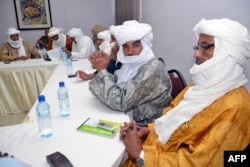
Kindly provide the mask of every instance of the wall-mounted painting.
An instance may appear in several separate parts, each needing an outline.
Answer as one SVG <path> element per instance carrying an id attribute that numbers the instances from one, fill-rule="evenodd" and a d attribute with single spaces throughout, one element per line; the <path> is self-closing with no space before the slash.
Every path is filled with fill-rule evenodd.
<path id="1" fill-rule="evenodd" d="M 18 29 L 26 30 L 31 29 L 42 29 L 52 27 L 52 23 L 51 16 L 49 0 L 14 0 L 16 16 L 17 19 Z"/>

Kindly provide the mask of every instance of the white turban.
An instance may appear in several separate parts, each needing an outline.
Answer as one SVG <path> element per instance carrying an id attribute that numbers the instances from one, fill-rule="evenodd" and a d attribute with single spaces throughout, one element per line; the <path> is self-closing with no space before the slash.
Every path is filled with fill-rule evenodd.
<path id="1" fill-rule="evenodd" d="M 22 52 L 22 53 L 19 54 L 26 55 L 25 51 L 22 45 L 22 41 L 23 41 L 21 37 L 18 37 L 20 38 L 16 41 L 13 41 L 10 37 L 12 35 L 16 34 L 20 34 L 20 31 L 13 27 L 11 27 L 6 31 L 8 32 L 6 32 L 9 37 L 8 40 L 7 40 L 10 45 L 12 46 L 10 47 L 17 48 L 21 48 Z"/>
<path id="2" fill-rule="evenodd" d="M 230 20 L 225 18 L 221 19 L 219 19 L 207 20 L 203 19 L 198 23 L 196 25 L 192 30 L 196 32 L 197 38 L 201 33 L 213 36 L 217 38 L 221 41 L 222 45 L 225 49 L 229 56 L 233 57 L 239 64 L 244 65 L 246 64 L 246 60 L 250 57 L 250 37 L 247 28 L 235 21 Z"/>
<path id="3" fill-rule="evenodd" d="M 109 29 L 110 30 L 110 34 L 112 35 L 116 35 L 115 34 L 118 28 L 118 26 L 111 25 Z"/>
<path id="4" fill-rule="evenodd" d="M 70 38 L 74 37 L 76 41 L 76 42 L 80 40 L 79 39 L 83 36 L 83 33 L 81 29 L 79 28 L 74 28 L 70 29 L 68 33 L 67 33 L 69 37 L 72 37 Z"/>
<path id="5" fill-rule="evenodd" d="M 100 39 L 102 39 L 109 42 L 111 39 L 111 35 L 109 30 L 106 30 L 102 31 L 97 34 L 97 38 Z"/>
<path id="6" fill-rule="evenodd" d="M 148 44 L 148 46 L 152 47 L 152 43 L 151 42 L 153 38 L 152 29 L 150 25 L 144 23 L 140 23 L 135 20 L 131 20 L 133 21 L 126 21 L 120 26 L 118 26 L 115 36 L 116 39 L 120 46 L 129 41 L 137 40 L 141 40 L 141 39 Z"/>
<path id="7" fill-rule="evenodd" d="M 62 30 L 59 28 L 53 27 L 49 29 L 49 31 L 48 36 L 51 37 L 56 36 L 54 35 L 59 35 L 60 34 Z"/>
<path id="8" fill-rule="evenodd" d="M 8 32 L 6 32 L 8 36 L 15 34 L 20 34 L 20 31 L 13 27 L 11 27 L 6 31 Z"/>

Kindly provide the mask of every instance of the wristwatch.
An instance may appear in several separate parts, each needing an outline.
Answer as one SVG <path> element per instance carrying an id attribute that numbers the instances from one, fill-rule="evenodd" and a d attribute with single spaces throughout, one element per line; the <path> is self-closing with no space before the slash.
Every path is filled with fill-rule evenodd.
<path id="1" fill-rule="evenodd" d="M 137 163 L 139 167 L 144 167 L 144 152 L 142 149 L 141 152 L 137 160 Z"/>
<path id="2" fill-rule="evenodd" d="M 144 158 L 143 160 L 140 156 L 137 160 L 137 163 L 139 167 L 144 167 Z"/>

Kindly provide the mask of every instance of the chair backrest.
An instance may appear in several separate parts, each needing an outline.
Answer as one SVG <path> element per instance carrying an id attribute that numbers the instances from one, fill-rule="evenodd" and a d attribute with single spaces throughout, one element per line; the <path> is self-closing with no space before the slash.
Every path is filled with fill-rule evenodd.
<path id="1" fill-rule="evenodd" d="M 172 70 L 168 70 L 169 75 L 172 82 L 172 98 L 174 99 L 187 85 L 185 80 L 183 76 L 180 71 L 179 71 L 175 69 L 170 69 Z"/>

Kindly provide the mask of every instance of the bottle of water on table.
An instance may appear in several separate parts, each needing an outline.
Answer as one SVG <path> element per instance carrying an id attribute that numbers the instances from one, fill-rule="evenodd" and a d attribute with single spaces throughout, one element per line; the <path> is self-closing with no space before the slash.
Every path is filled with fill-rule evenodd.
<path id="1" fill-rule="evenodd" d="M 64 49 L 65 48 L 61 48 L 61 54 L 60 52 L 61 56 L 61 60 L 65 66 L 66 64 L 67 56 Z"/>
<path id="2" fill-rule="evenodd" d="M 70 109 L 69 100 L 68 91 L 66 87 L 65 86 L 64 82 L 60 81 L 62 82 L 59 82 L 59 87 L 57 92 L 59 105 L 59 110 L 60 114 L 62 117 L 66 117 L 70 115 Z"/>
<path id="3" fill-rule="evenodd" d="M 42 55 L 44 59 L 47 58 L 47 52 L 45 46 L 43 46 L 42 49 Z"/>
<path id="4" fill-rule="evenodd" d="M 71 56 L 67 56 L 67 74 L 68 76 L 73 75 L 73 68 L 72 63 Z"/>
<path id="5" fill-rule="evenodd" d="M 36 106 L 36 111 L 38 123 L 39 131 L 40 136 L 43 138 L 47 138 L 51 136 L 52 136 L 53 132 L 52 131 L 52 124 L 50 112 L 50 108 L 49 104 L 45 101 L 45 97 L 44 95 L 40 95 L 38 98 L 38 104 Z"/>

